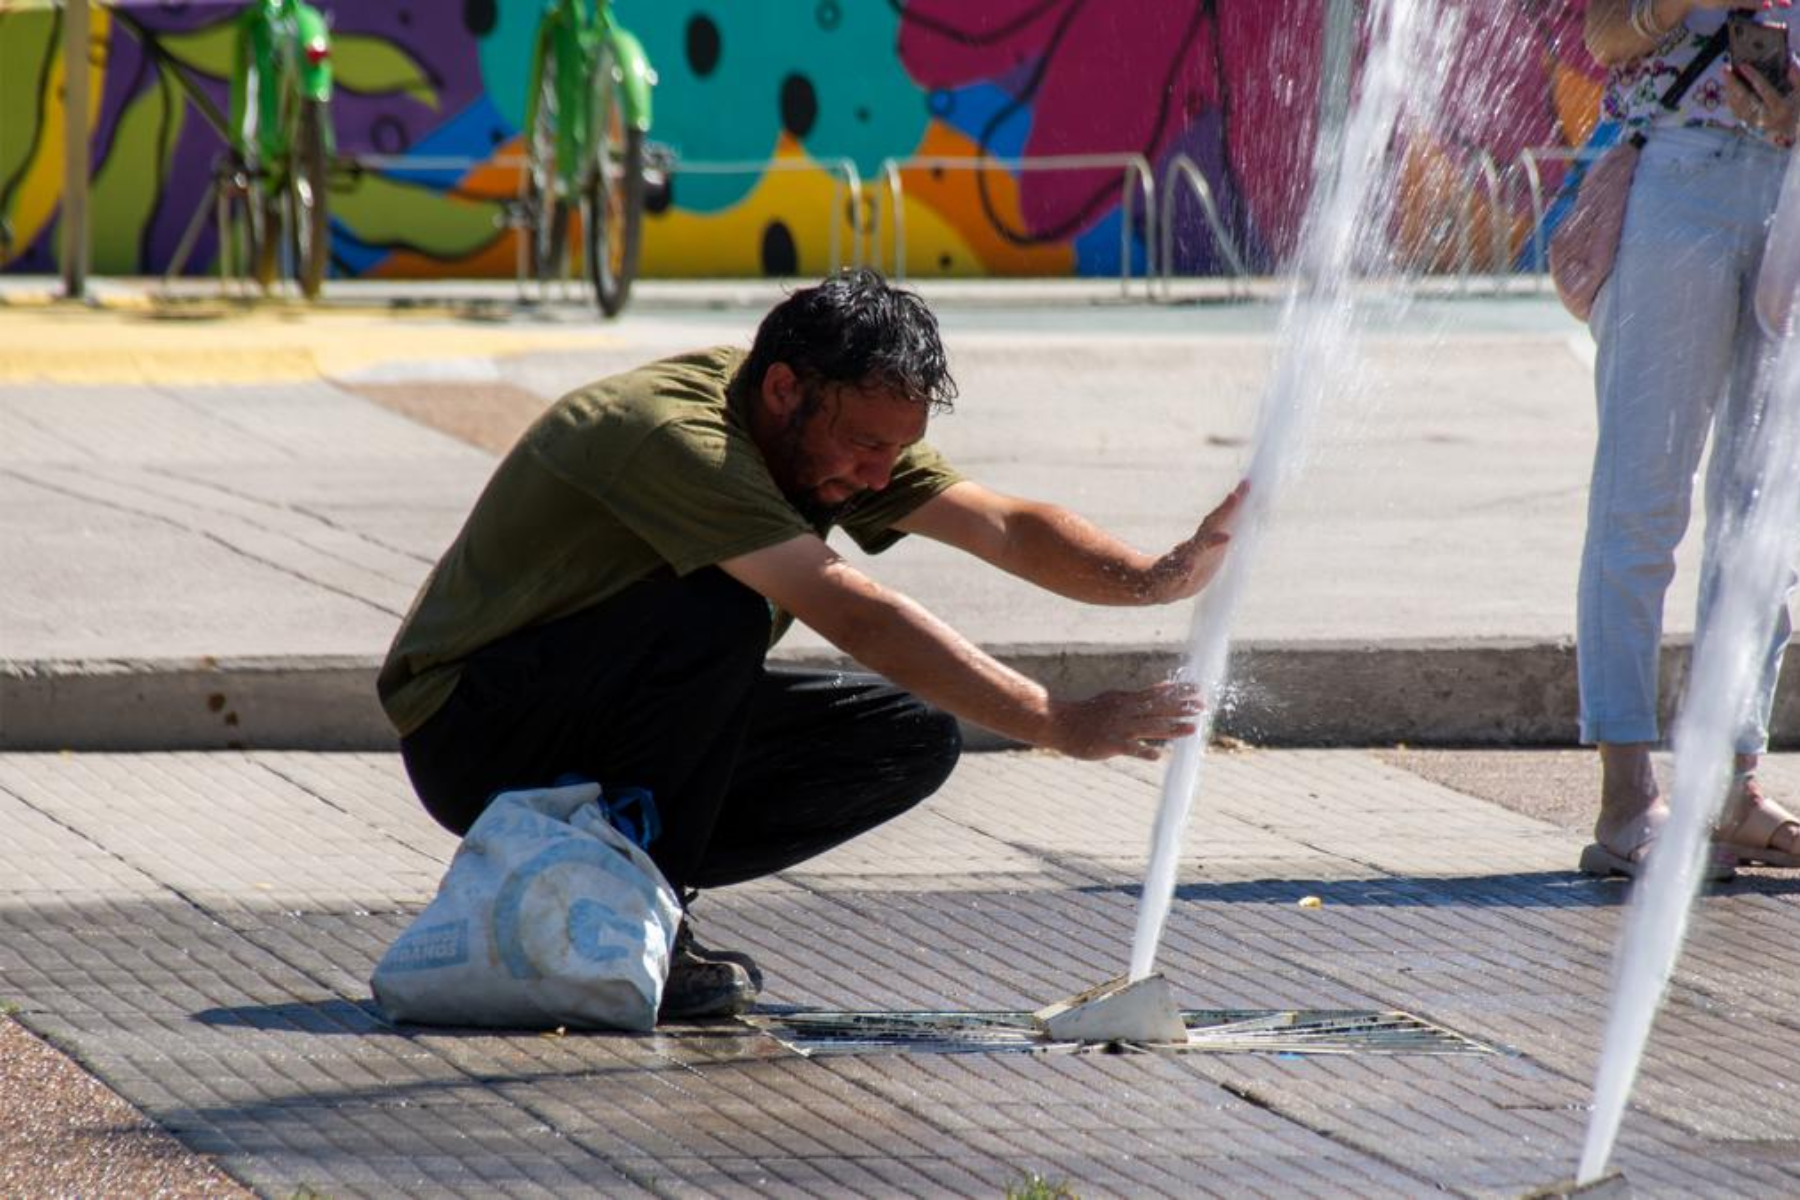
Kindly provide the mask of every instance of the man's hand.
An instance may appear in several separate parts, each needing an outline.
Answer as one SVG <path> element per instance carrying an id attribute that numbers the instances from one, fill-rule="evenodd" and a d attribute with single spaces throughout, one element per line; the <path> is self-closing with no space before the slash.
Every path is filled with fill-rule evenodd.
<path id="1" fill-rule="evenodd" d="M 1042 685 L 1001 664 L 911 600 L 880 585 L 845 562 L 816 537 L 807 534 L 720 563 L 725 572 L 787 610 L 864 665 L 937 706 L 1009 738 L 1088 760 L 1127 754 L 1146 759 L 1158 758 L 1161 743 L 1193 733 L 1201 704 L 1197 689 L 1186 683 L 1164 683 L 1137 690 L 1108 692 L 1078 701 L 1051 697 Z"/>
<path id="2" fill-rule="evenodd" d="M 1074 758 L 1094 760 L 1124 755 L 1153 761 L 1161 756 L 1162 743 L 1192 734 L 1203 706 L 1198 689 L 1189 683 L 1166 682 L 1136 691 L 1108 691 L 1080 701 L 1052 700 L 1051 732 L 1043 744 Z"/>
<path id="3" fill-rule="evenodd" d="M 1203 520 L 1195 534 L 1163 555 L 1146 574 L 1143 590 L 1146 603 L 1163 604 L 1194 597 L 1213 579 L 1223 565 L 1232 533 L 1242 513 L 1250 482 L 1245 479 Z"/>

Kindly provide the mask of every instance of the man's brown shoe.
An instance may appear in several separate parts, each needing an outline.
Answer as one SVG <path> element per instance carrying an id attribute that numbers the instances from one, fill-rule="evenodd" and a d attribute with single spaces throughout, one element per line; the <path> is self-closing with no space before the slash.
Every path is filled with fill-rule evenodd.
<path id="1" fill-rule="evenodd" d="M 695 939 L 692 916 L 684 914 L 676 939 L 675 948 L 678 953 L 684 950 L 701 961 L 730 963 L 741 967 L 749 977 L 753 990 L 759 994 L 763 987 L 763 973 L 753 958 L 746 952 L 716 949 L 701 944 Z"/>
<path id="2" fill-rule="evenodd" d="M 690 943 L 684 944 L 679 938 L 671 958 L 658 1016 L 660 1020 L 732 1017 L 747 1011 L 756 998 L 757 991 L 748 973 L 736 963 L 705 960 L 694 953 Z"/>

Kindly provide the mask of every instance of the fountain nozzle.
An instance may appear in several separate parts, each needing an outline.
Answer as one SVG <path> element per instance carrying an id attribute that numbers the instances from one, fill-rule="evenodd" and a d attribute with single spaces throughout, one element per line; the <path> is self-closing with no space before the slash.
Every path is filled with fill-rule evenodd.
<path id="1" fill-rule="evenodd" d="M 1562 1181 L 1535 1189 L 1521 1196 L 1519 1200 L 1563 1200 L 1567 1198 L 1580 1198 L 1584 1200 L 1623 1200 L 1631 1195 L 1631 1190 L 1622 1173 L 1613 1171 L 1585 1183 L 1580 1183 L 1572 1179 Z"/>
<path id="2" fill-rule="evenodd" d="M 1187 1029 L 1164 976 L 1156 973 L 1134 981 L 1123 975 L 1052 1004 L 1033 1013 L 1034 1026 L 1055 1041 L 1084 1042 L 1186 1043 Z"/>

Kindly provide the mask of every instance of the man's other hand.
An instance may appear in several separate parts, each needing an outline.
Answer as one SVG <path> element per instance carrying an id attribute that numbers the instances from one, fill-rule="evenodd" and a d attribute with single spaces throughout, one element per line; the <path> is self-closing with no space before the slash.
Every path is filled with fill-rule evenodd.
<path id="1" fill-rule="evenodd" d="M 1250 482 L 1245 479 L 1213 510 L 1202 521 L 1194 535 L 1159 558 L 1146 574 L 1143 583 L 1145 603 L 1163 604 L 1193 597 L 1206 587 L 1222 567 L 1233 532 L 1243 512 Z"/>
<path id="2" fill-rule="evenodd" d="M 1163 743 L 1193 734 L 1204 706 L 1198 688 L 1188 682 L 1163 682 L 1141 690 L 1104 692 L 1081 701 L 1053 700 L 1051 735 L 1044 744 L 1074 758 L 1094 760 L 1123 755 L 1149 760 L 1160 758 Z"/>

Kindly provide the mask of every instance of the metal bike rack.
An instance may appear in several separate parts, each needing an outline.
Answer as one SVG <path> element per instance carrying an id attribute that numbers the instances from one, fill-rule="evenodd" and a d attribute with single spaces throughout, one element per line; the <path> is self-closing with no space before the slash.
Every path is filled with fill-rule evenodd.
<path id="1" fill-rule="evenodd" d="M 242 171 L 229 161 L 229 156 L 222 154 L 215 159 L 207 190 L 180 238 L 162 278 L 164 290 L 169 289 L 187 262 L 210 210 L 219 240 L 216 260 L 220 277 L 221 293 L 228 296 L 234 293 L 233 281 L 240 279 L 236 262 L 237 239 L 232 235 L 231 212 L 234 203 L 244 204 L 251 186 Z"/>
<path id="2" fill-rule="evenodd" d="M 1479 151 L 1476 165 L 1488 190 L 1490 205 L 1490 232 L 1494 257 L 1491 273 L 1497 281 L 1511 272 L 1512 251 L 1509 233 L 1511 222 L 1505 219 L 1511 211 L 1505 206 L 1505 197 L 1501 171 L 1495 157 L 1484 148 Z"/>
<path id="3" fill-rule="evenodd" d="M 1154 299 L 1155 262 L 1154 237 L 1156 211 L 1154 177 L 1146 157 L 1133 153 L 1004 158 L 992 156 L 919 156 L 886 158 L 880 164 L 888 200 L 885 206 L 891 214 L 894 280 L 905 281 L 905 231 L 903 172 L 910 169 L 1034 171 L 1043 170 L 1090 170 L 1112 166 L 1121 170 L 1121 294 L 1129 297 L 1131 276 L 1130 244 L 1134 186 L 1141 199 L 1145 218 L 1145 296 Z M 870 261 L 879 267 L 883 261 L 880 242 L 881 224 L 879 211 L 869 233 Z"/>
<path id="4" fill-rule="evenodd" d="M 1541 172 L 1538 165 L 1540 160 L 1557 161 L 1585 165 L 1596 160 L 1605 153 L 1605 149 L 1549 147 L 1528 147 L 1521 152 L 1516 164 L 1526 178 L 1532 207 L 1533 264 L 1539 290 L 1544 288 L 1548 272 L 1548 248 L 1544 234 L 1544 223 L 1547 213 Z"/>
<path id="5" fill-rule="evenodd" d="M 671 156 L 664 169 L 671 177 L 683 173 L 699 175 L 759 175 L 773 171 L 825 171 L 832 179 L 830 242 L 830 271 L 834 273 L 842 266 L 858 267 L 863 263 L 860 217 L 863 210 L 864 192 L 861 176 L 853 160 L 847 157 L 726 160 L 697 160 Z M 479 165 L 519 168 L 522 185 L 529 159 L 516 155 L 478 159 L 470 158 L 394 155 L 363 155 L 356 158 L 358 164 L 378 169 L 438 170 L 463 169 Z M 525 270 L 524 240 L 519 241 L 517 273 L 523 289 Z M 507 224 L 518 227 L 525 225 L 521 214 L 509 210 Z M 850 233 L 847 257 L 844 252 L 843 225 L 848 224 Z"/>
<path id="6" fill-rule="evenodd" d="M 836 273 L 842 266 L 857 267 L 864 264 L 860 228 L 864 197 L 861 175 L 849 157 L 759 159 L 753 160 L 690 160 L 677 156 L 670 159 L 667 170 L 671 177 L 684 173 L 707 175 L 759 175 L 773 171 L 800 171 L 825 170 L 832 178 L 830 241 L 830 273 Z M 841 253 L 842 226 L 848 222 L 850 230 L 848 259 Z M 847 196 L 849 208 L 842 207 Z"/>
<path id="7" fill-rule="evenodd" d="M 1172 294 L 1174 266 L 1173 242 L 1175 207 L 1178 186 L 1184 181 L 1200 205 L 1205 221 L 1233 273 L 1234 280 L 1247 280 L 1250 272 L 1222 220 L 1210 185 L 1199 165 L 1187 154 L 1179 153 L 1169 162 L 1164 176 L 1160 212 L 1160 233 L 1158 257 L 1161 266 L 1162 298 L 1167 301 Z M 1247 286 L 1241 294 L 1248 295 Z M 1234 286 L 1233 294 L 1240 294 Z"/>
<path id="8" fill-rule="evenodd" d="M 406 171 L 467 171 L 475 167 L 516 168 L 519 182 L 510 198 L 489 196 L 480 199 L 501 205 L 503 211 L 496 224 L 515 231 L 515 291 L 518 302 L 528 302 L 532 282 L 537 284 L 536 302 L 545 303 L 552 299 L 551 288 L 556 289 L 554 299 L 567 303 L 577 298 L 571 295 L 572 280 L 568 272 L 571 256 L 564 255 L 561 275 L 555 280 L 532 280 L 528 278 L 527 232 L 529 225 L 518 197 L 522 194 L 529 158 L 515 154 L 489 157 L 363 153 L 343 156 L 343 161 L 353 164 L 354 168 L 377 172 Z"/>
<path id="9" fill-rule="evenodd" d="M 1490 248 L 1493 254 L 1493 267 L 1489 274 L 1495 282 L 1495 291 L 1499 290 L 1498 279 L 1504 274 L 1511 257 L 1509 243 L 1502 220 L 1503 195 L 1497 162 L 1487 150 L 1477 147 L 1475 161 L 1465 173 L 1462 206 L 1463 220 L 1458 228 L 1459 292 L 1468 292 L 1474 250 L 1473 239 L 1476 214 L 1474 210 L 1475 176 L 1479 177 L 1489 194 Z"/>
<path id="10" fill-rule="evenodd" d="M 1483 149 L 1476 149 L 1474 161 L 1464 166 L 1457 178 L 1457 193 L 1452 200 L 1457 215 L 1453 231 L 1455 242 L 1454 267 L 1457 281 L 1456 292 L 1465 296 L 1471 289 L 1474 253 L 1474 232 L 1477 221 L 1476 200 L 1479 188 L 1485 188 L 1490 204 L 1490 250 L 1493 256 L 1493 269 L 1487 272 L 1492 290 L 1498 292 L 1510 261 L 1510 247 L 1503 220 L 1503 193 L 1502 176 L 1492 155 Z"/>

